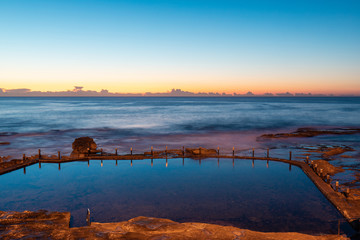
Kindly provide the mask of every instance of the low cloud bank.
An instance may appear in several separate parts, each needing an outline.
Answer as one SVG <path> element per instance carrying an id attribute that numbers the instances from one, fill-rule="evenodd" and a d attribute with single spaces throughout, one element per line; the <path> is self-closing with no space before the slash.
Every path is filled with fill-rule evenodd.
<path id="1" fill-rule="evenodd" d="M 194 92 L 184 91 L 180 89 L 173 89 L 167 92 L 160 92 L 154 93 L 150 92 L 142 93 L 114 93 L 110 92 L 106 89 L 102 89 L 101 91 L 87 90 L 83 90 L 83 86 L 75 86 L 73 90 L 61 91 L 33 91 L 30 89 L 25 88 L 17 89 L 8 89 L 0 88 L 0 97 L 27 97 L 25 96 L 34 97 L 152 97 L 156 96 L 173 97 L 263 97 L 261 96 L 268 97 L 317 97 L 336 96 L 332 94 L 325 95 L 327 94 L 298 93 L 292 93 L 288 92 L 282 93 L 273 93 L 255 94 L 250 91 L 243 94 L 237 93 L 227 94 L 229 93 L 209 92 Z M 337 96 L 360 96 L 360 95 L 339 95 Z"/>

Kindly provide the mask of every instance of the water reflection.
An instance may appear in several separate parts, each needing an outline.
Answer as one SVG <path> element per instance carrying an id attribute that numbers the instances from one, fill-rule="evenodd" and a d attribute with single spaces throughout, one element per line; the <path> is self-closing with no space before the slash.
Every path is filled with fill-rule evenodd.
<path id="1" fill-rule="evenodd" d="M 89 207 L 87 210 L 86 219 L 87 226 L 90 226 L 91 224 L 90 211 Z"/>

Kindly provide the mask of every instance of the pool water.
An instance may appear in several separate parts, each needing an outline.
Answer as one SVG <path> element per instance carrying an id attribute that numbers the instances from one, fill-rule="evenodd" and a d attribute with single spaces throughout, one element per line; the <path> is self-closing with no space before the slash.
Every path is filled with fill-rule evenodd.
<path id="1" fill-rule="evenodd" d="M 139 216 L 159 217 L 181 222 L 203 222 L 234 226 L 259 231 L 295 231 L 307 233 L 337 233 L 337 223 L 341 216 L 299 168 L 278 162 L 255 161 L 236 159 L 212 159 L 198 160 L 180 159 L 164 159 L 124 161 L 106 160 L 94 160 L 87 162 L 74 162 L 58 164 L 38 164 L 22 169 L 0 176 L 0 210 L 6 211 L 11 210 L 17 211 L 47 209 L 53 211 L 70 211 L 72 216 L 71 226 L 86 226 L 86 209 L 91 209 L 91 221 L 104 222 L 124 221 Z"/>

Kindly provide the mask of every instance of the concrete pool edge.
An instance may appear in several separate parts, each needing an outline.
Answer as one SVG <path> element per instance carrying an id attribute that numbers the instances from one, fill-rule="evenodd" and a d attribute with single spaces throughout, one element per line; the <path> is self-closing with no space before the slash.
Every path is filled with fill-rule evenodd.
<path id="1" fill-rule="evenodd" d="M 198 154 L 185 154 L 184 149 L 182 150 L 174 149 L 176 150 L 170 150 L 132 155 L 103 154 L 101 151 L 101 155 L 96 154 L 80 157 L 82 158 L 58 157 L 60 158 L 52 157 L 46 158 L 46 156 L 37 155 L 29 157 L 24 156 L 22 160 L 12 160 L 14 164 L 4 168 L 0 169 L 0 175 L 23 168 L 26 173 L 26 167 L 38 163 L 55 163 L 59 164 L 59 169 L 61 163 L 81 161 L 98 160 L 141 160 L 158 158 L 156 159 L 186 158 L 190 158 L 198 160 L 213 158 L 218 158 L 254 160 L 273 161 L 285 163 L 299 167 L 315 185 L 320 191 L 335 207 L 357 232 L 359 231 L 360 207 L 360 201 L 348 199 L 344 194 L 336 191 L 332 188 L 330 184 L 325 182 L 323 178 L 320 177 L 316 171 L 309 167 L 307 163 L 300 161 L 266 157 L 257 157 L 220 155 L 218 154 L 207 154 L 204 150 Z"/>

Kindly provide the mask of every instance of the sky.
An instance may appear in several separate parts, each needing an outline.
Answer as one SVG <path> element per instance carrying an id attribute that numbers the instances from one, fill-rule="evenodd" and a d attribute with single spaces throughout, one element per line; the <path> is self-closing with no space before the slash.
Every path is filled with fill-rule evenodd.
<path id="1" fill-rule="evenodd" d="M 251 0 L 247 1 L 217 0 L 16 0 L 0 0 L 0 88 L 9 89 L 27 88 L 38 91 L 64 91 L 77 86 L 95 90 L 107 89 L 112 92 L 132 93 L 147 92 L 164 92 L 174 88 L 195 92 L 209 92 L 244 93 L 251 91 L 256 94 L 271 92 L 301 92 L 345 94 L 360 94 L 360 0 L 299 0 L 285 1 Z"/>

